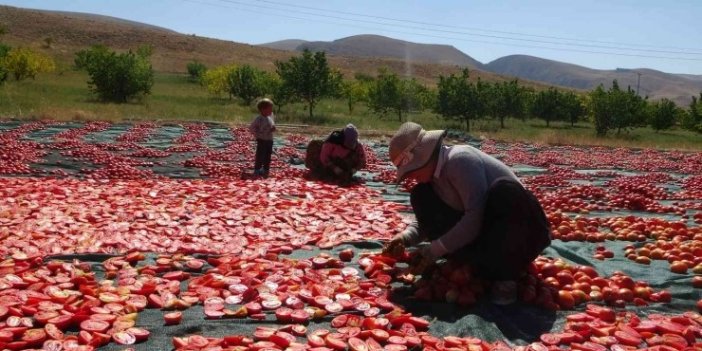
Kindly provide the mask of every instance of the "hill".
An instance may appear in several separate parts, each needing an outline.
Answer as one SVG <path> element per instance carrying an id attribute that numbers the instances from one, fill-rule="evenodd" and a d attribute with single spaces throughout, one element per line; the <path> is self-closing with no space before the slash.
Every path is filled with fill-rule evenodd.
<path id="1" fill-rule="evenodd" d="M 327 42 L 319 41 L 302 43 L 295 48 L 299 51 L 306 48 L 312 51 L 324 51 L 332 55 L 391 58 L 403 60 L 416 61 L 446 65 L 454 65 L 473 68 L 480 68 L 482 64 L 454 47 L 448 45 L 426 44 L 415 43 L 376 35 L 358 35 Z"/>
<path id="2" fill-rule="evenodd" d="M 668 98 L 683 106 L 689 104 L 691 97 L 702 91 L 702 75 L 672 74 L 643 68 L 637 69 L 599 70 L 571 64 L 524 55 L 508 56 L 483 64 L 455 48 L 447 45 L 419 44 L 376 35 L 359 35 L 328 42 L 309 42 L 299 39 L 284 40 L 260 45 L 252 45 L 179 33 L 162 27 L 107 16 L 81 13 L 24 9 L 0 5 L 0 24 L 6 27 L 9 32 L 1 38 L 12 45 L 30 46 L 57 58 L 65 68 L 72 63 L 75 52 L 96 44 L 103 44 L 118 50 L 136 49 L 139 45 L 151 45 L 154 49 L 152 62 L 157 72 L 184 73 L 186 64 L 195 59 L 212 66 L 233 62 L 252 65 L 273 72 L 276 60 L 286 60 L 303 48 L 326 51 L 333 66 L 349 77 L 356 73 L 375 75 L 379 68 L 386 67 L 392 72 L 402 75 L 412 76 L 429 85 L 434 85 L 439 75 L 446 75 L 459 72 L 462 67 L 470 67 L 472 77 L 490 81 L 503 81 L 518 77 L 523 84 L 540 89 L 552 85 L 580 90 L 592 89 L 601 83 L 608 87 L 615 78 L 623 86 L 636 87 L 639 72 L 641 74 L 640 93 L 653 99 Z M 46 38 L 51 38 L 51 47 L 45 47 Z"/>
<path id="3" fill-rule="evenodd" d="M 75 52 L 96 44 L 103 44 L 118 50 L 136 49 L 139 45 L 152 45 L 154 53 L 151 61 L 155 69 L 162 72 L 185 72 L 186 64 L 196 58 L 208 66 L 220 65 L 233 62 L 252 65 L 270 71 L 275 71 L 275 60 L 286 60 L 297 53 L 252 45 L 179 33 L 163 28 L 105 16 L 80 13 L 49 11 L 0 6 L 0 23 L 7 28 L 8 33 L 3 36 L 2 40 L 12 45 L 29 46 L 55 57 L 66 67 L 73 62 Z M 460 68 L 456 66 L 424 63 L 417 60 L 400 60 L 388 58 L 370 57 L 363 58 L 347 56 L 330 55 L 329 60 L 331 65 L 349 77 L 358 72 L 373 75 L 382 67 L 386 67 L 391 71 L 401 75 L 410 75 L 429 85 L 435 84 L 437 76 L 460 72 Z M 500 81 L 509 79 L 489 72 L 475 71 L 471 75 L 489 81 Z M 45 47 L 45 40 L 49 36 L 52 40 L 51 47 Z M 528 86 L 543 87 L 543 85 L 526 82 Z"/>
<path id="4" fill-rule="evenodd" d="M 636 90 L 638 74 L 641 74 L 639 89 L 641 95 L 646 95 L 653 99 L 669 98 L 682 106 L 689 104 L 692 95 L 697 95 L 702 89 L 702 80 L 699 76 L 671 74 L 650 69 L 632 69 L 598 70 L 576 65 L 524 55 L 512 55 L 495 60 L 483 66 L 486 70 L 499 74 L 512 76 L 557 85 L 589 90 L 601 84 L 607 87 L 611 86 L 612 81 L 616 79 L 622 87 L 630 86 Z"/>
<path id="5" fill-rule="evenodd" d="M 684 78 L 696 81 L 702 81 L 702 75 L 683 74 L 678 74 L 678 76 L 680 76 Z"/>
<path id="6" fill-rule="evenodd" d="M 289 39 L 285 40 L 277 41 L 268 43 L 260 44 L 257 46 L 265 47 L 273 49 L 291 51 L 296 51 L 299 46 L 303 44 L 308 43 L 308 41 L 297 39 Z"/>

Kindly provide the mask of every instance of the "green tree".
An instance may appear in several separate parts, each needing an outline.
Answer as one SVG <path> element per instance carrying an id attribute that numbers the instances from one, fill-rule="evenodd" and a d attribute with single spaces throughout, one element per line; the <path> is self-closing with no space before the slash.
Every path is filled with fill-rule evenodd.
<path id="1" fill-rule="evenodd" d="M 292 57 L 286 62 L 276 62 L 277 72 L 281 79 L 286 91 L 290 92 L 295 99 L 305 102 L 308 108 L 310 118 L 313 117 L 314 108 L 321 98 L 335 96 L 340 93 L 341 87 L 342 76 L 338 71 L 332 70 L 329 66 L 324 52 L 317 52 L 313 54 L 306 49 L 300 57 Z"/>
<path id="2" fill-rule="evenodd" d="M 650 114 L 650 125 L 656 132 L 669 129 L 675 124 L 677 116 L 679 115 L 679 109 L 674 102 L 665 98 L 660 101 L 652 105 L 652 110 Z"/>
<path id="3" fill-rule="evenodd" d="M 356 72 L 354 75 L 354 79 L 361 82 L 370 83 L 374 81 L 376 79 L 372 76 L 361 72 Z"/>
<path id="4" fill-rule="evenodd" d="M 692 100 L 686 113 L 681 121 L 681 124 L 683 128 L 693 131 L 696 131 L 702 133 L 702 94 L 701 92 L 699 98 L 695 96 L 692 96 Z"/>
<path id="5" fill-rule="evenodd" d="M 194 82 L 199 82 L 207 68 L 204 64 L 196 60 L 195 60 L 188 63 L 187 63 L 186 67 L 188 75 L 189 75 L 189 79 Z"/>
<path id="6" fill-rule="evenodd" d="M 270 92 L 270 80 L 266 72 L 255 68 L 249 65 L 243 65 L 230 72 L 227 78 L 229 92 L 230 96 L 234 96 L 240 98 L 246 105 L 250 105 L 256 98 L 263 97 L 266 93 Z"/>
<path id="7" fill-rule="evenodd" d="M 101 100 L 122 103 L 134 98 L 139 98 L 150 94 L 154 81 L 154 74 L 147 51 L 141 50 L 137 53 L 130 51 L 119 54 L 113 51 L 98 49 L 84 56 L 87 60 L 85 67 L 90 78 L 88 82 L 89 87 Z"/>
<path id="8" fill-rule="evenodd" d="M 386 115 L 393 110 L 394 106 L 401 106 L 401 96 L 402 92 L 401 81 L 397 75 L 386 70 L 387 69 L 382 69 L 373 84 L 370 86 L 368 94 L 368 107 L 374 112 L 383 116 Z M 402 111 L 399 111 L 400 119 Z"/>
<path id="9" fill-rule="evenodd" d="M 348 108 L 350 113 L 353 113 L 355 104 L 368 101 L 368 95 L 371 83 L 363 80 L 356 79 L 352 81 L 346 81 L 342 83 L 342 87 L 343 95 L 346 99 Z"/>
<path id="10" fill-rule="evenodd" d="M 622 131 L 637 126 L 645 125 L 646 121 L 647 101 L 637 95 L 635 91 L 628 86 L 626 91 L 619 88 L 615 79 L 612 89 L 609 91 L 610 97 L 609 102 L 613 111 L 612 118 L 612 128 L 617 130 L 617 135 L 621 134 Z"/>
<path id="11" fill-rule="evenodd" d="M 489 82 L 485 82 L 478 77 L 477 81 L 475 82 L 475 86 L 479 103 L 478 105 L 481 107 L 478 111 L 480 113 L 476 116 L 479 118 L 484 118 L 488 116 L 494 116 L 497 108 L 495 102 L 494 98 L 495 94 L 495 86 Z"/>
<path id="12" fill-rule="evenodd" d="M 504 121 L 506 117 L 523 117 L 525 110 L 525 95 L 524 91 L 519 85 L 517 80 L 513 80 L 509 82 L 495 83 L 492 88 L 491 101 L 492 99 L 492 114 L 499 119 L 501 128 L 505 128 Z"/>
<path id="13" fill-rule="evenodd" d="M 421 102 L 424 109 L 429 109 L 433 111 L 438 101 L 438 93 L 436 89 L 433 89 L 424 87 L 424 88 L 419 94 L 419 98 Z"/>
<path id="14" fill-rule="evenodd" d="M 11 48 L 8 46 L 1 43 L 0 44 L 0 84 L 4 83 L 7 79 L 9 75 L 9 73 L 4 64 L 4 59 L 7 55 L 9 52 Z"/>
<path id="15" fill-rule="evenodd" d="M 428 88 L 421 84 L 414 78 L 401 80 L 401 98 L 402 110 L 408 112 L 414 111 L 419 112 L 423 111 L 430 96 Z"/>
<path id="16" fill-rule="evenodd" d="M 445 118 L 456 119 L 465 121 L 466 125 L 466 130 L 470 131 L 470 121 L 484 115 L 485 105 L 476 85 L 469 81 L 469 71 L 465 68 L 460 75 L 451 74 L 449 77 L 440 76 L 437 89 L 436 104 L 434 107 L 434 111 Z"/>
<path id="17" fill-rule="evenodd" d="M 606 135 L 609 130 L 616 129 L 618 135 L 624 130 L 642 124 L 646 121 L 647 101 L 639 96 L 629 87 L 625 90 L 620 89 L 618 82 L 614 80 L 611 88 L 607 91 L 601 86 L 589 93 L 589 104 L 588 109 L 595 125 L 597 135 L 602 136 Z"/>
<path id="18" fill-rule="evenodd" d="M 370 86 L 368 92 L 368 105 L 371 110 L 383 116 L 392 113 L 396 114 L 400 123 L 403 119 L 403 114 L 407 114 L 412 110 L 423 110 L 422 95 L 426 89 L 413 79 L 402 79 L 397 75 L 382 68 L 376 80 Z"/>
<path id="19" fill-rule="evenodd" d="M 94 45 L 87 49 L 76 52 L 74 60 L 74 68 L 80 70 L 87 70 L 89 63 L 93 62 L 94 63 L 99 61 L 93 58 L 106 56 L 110 53 L 109 48 L 103 45 Z"/>
<path id="20" fill-rule="evenodd" d="M 536 93 L 531 103 L 530 110 L 531 114 L 536 117 L 545 120 L 547 127 L 550 127 L 550 122 L 558 119 L 562 112 L 563 108 L 562 94 L 555 88 L 552 87 L 546 90 Z"/>
<path id="21" fill-rule="evenodd" d="M 237 66 L 233 64 L 221 66 L 206 70 L 202 75 L 201 84 L 210 94 L 214 95 L 229 94 L 230 99 L 232 97 L 230 93 L 228 78 L 232 72 L 236 71 Z"/>
<path id="22" fill-rule="evenodd" d="M 569 91 L 568 92 L 561 93 L 560 99 L 561 98 L 563 118 L 571 123 L 571 126 L 573 126 L 584 116 L 585 112 L 582 101 L 580 97 L 574 93 Z"/>
<path id="23" fill-rule="evenodd" d="M 606 92 L 601 84 L 599 86 L 588 94 L 589 99 L 588 110 L 595 127 L 596 133 L 599 136 L 604 136 L 612 127 L 612 119 L 613 119 L 608 100 L 609 96 L 607 90 Z"/>
<path id="24" fill-rule="evenodd" d="M 12 75 L 16 81 L 22 80 L 28 78 L 34 79 L 36 75 L 40 73 L 51 72 L 55 70 L 55 63 L 51 57 L 35 52 L 30 49 L 21 47 L 17 47 L 9 50 L 4 56 L 0 64 L 8 74 Z"/>
<path id="25" fill-rule="evenodd" d="M 284 85 L 280 77 L 271 75 L 269 84 L 272 97 L 275 104 L 276 110 L 276 114 L 279 114 L 282 110 L 283 107 L 293 102 L 294 98 L 293 93 L 290 91 L 288 86 Z"/>
<path id="26" fill-rule="evenodd" d="M 148 58 L 152 56 L 153 52 L 153 47 L 150 45 L 142 45 L 137 48 L 136 54 L 140 57 L 144 58 Z"/>
<path id="27" fill-rule="evenodd" d="M 4 58 L 10 50 L 10 47 L 0 42 L 0 85 L 4 83 L 7 79 L 9 74 L 8 70 L 4 67 Z M 0 37 L 6 33 L 6 28 L 0 23 Z"/>

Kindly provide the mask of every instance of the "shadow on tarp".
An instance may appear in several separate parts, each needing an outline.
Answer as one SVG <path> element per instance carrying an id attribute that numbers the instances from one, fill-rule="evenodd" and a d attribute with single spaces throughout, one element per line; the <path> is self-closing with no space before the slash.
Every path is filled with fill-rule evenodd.
<path id="1" fill-rule="evenodd" d="M 500 340 L 515 343 L 527 343 L 538 339 L 540 335 L 553 329 L 558 316 L 555 312 L 542 309 L 534 306 L 518 303 L 506 306 L 493 305 L 486 297 L 482 298 L 474 305 L 468 308 L 463 308 L 454 304 L 434 302 L 419 301 L 411 297 L 412 293 L 412 288 L 396 288 L 393 292 L 392 301 L 403 306 L 409 312 L 415 315 L 422 316 L 431 322 L 429 331 L 434 335 L 445 336 L 452 335 L 477 337 L 490 342 Z"/>
<path id="2" fill-rule="evenodd" d="M 452 335 L 477 337 L 489 341 L 505 340 L 512 343 L 519 344 L 528 343 L 538 339 L 541 334 L 553 330 L 558 318 L 558 314 L 531 305 L 517 304 L 506 306 L 493 305 L 487 298 L 479 300 L 475 305 L 468 308 L 461 308 L 455 304 L 420 301 L 412 297 L 413 291 L 411 287 L 394 284 L 391 297 L 392 301 L 402 306 L 406 311 L 418 316 L 422 316 L 431 322 L 430 331 L 433 335 L 444 336 Z M 335 253 L 346 248 L 352 248 L 357 254 L 364 251 L 379 252 L 382 248 L 382 242 L 376 241 L 346 243 L 331 251 Z"/>

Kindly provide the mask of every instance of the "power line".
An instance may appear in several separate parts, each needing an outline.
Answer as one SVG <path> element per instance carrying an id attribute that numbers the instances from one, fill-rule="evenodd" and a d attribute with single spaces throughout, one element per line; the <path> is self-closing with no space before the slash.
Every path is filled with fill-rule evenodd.
<path id="1" fill-rule="evenodd" d="M 524 33 L 505 31 L 489 30 L 481 28 L 441 24 L 418 21 L 357 13 L 337 10 L 331 10 L 307 6 L 268 0 L 254 0 L 258 2 L 280 5 L 295 8 L 302 8 L 322 12 L 334 13 L 369 18 L 379 19 L 388 21 L 408 23 L 444 28 L 450 28 L 491 33 L 505 34 L 547 39 L 563 40 L 581 42 L 585 42 L 603 44 L 610 44 L 633 50 L 640 50 L 647 51 L 649 50 L 637 49 L 633 47 L 645 47 L 663 49 L 667 49 L 684 50 L 682 51 L 673 51 L 655 50 L 652 52 L 660 52 L 702 55 L 702 48 L 686 48 L 666 46 L 660 46 L 637 44 L 626 43 L 606 41 L 590 40 L 579 38 L 571 38 L 554 36 L 538 35 Z M 687 53 L 686 50 L 701 51 L 694 53 Z M 567 44 L 565 43 L 555 43 L 558 44 Z M 523 39 L 514 39 L 518 41 Z"/>
<path id="2" fill-rule="evenodd" d="M 374 21 L 354 19 L 338 16 L 317 14 L 305 11 L 286 9 L 281 9 L 268 6 L 252 4 L 234 0 L 216 0 L 221 2 L 261 8 L 270 10 L 274 10 L 290 12 L 294 12 L 305 15 L 321 17 L 347 21 L 359 22 L 377 25 L 399 27 L 416 30 L 452 34 L 480 37 L 495 39 L 545 44 L 570 46 L 601 49 L 606 49 L 624 51 L 631 51 L 648 52 L 670 54 L 693 55 L 702 55 L 702 52 L 688 52 L 645 49 L 636 49 L 632 48 L 585 44 L 564 43 L 542 40 L 532 39 L 516 38 L 504 36 L 470 33 L 448 30 L 428 29 L 420 27 L 403 25 L 391 24 Z"/>
<path id="3" fill-rule="evenodd" d="M 288 10 L 279 9 L 265 6 L 256 5 L 230 0 L 216 0 L 218 1 L 236 5 L 240 5 L 275 11 L 286 11 L 286 14 L 282 14 L 268 13 L 269 15 L 306 21 L 351 27 L 412 35 L 443 39 L 486 44 L 539 49 L 557 51 L 562 51 L 620 56 L 673 60 L 692 61 L 702 61 L 702 58 L 676 57 L 614 52 L 576 49 L 572 48 L 560 48 L 541 46 L 478 40 L 443 36 L 421 33 L 403 31 L 391 30 L 383 28 L 376 28 L 344 23 L 325 21 L 314 18 L 298 17 L 287 14 Z M 233 8 L 249 12 L 260 13 L 260 11 L 256 11 L 235 6 L 227 6 L 192 0 L 181 0 L 184 1 L 226 8 Z M 331 18 L 347 21 L 358 22 L 358 20 L 317 14 L 303 13 L 308 15 Z M 386 25 L 382 23 L 370 22 L 375 24 Z M 370 21 L 360 21 L 365 23 Z"/>

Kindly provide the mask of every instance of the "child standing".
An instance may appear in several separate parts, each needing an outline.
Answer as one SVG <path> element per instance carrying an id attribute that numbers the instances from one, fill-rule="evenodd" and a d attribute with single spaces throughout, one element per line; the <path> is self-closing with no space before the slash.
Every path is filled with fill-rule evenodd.
<path id="1" fill-rule="evenodd" d="M 276 130 L 273 113 L 273 103 L 270 99 L 264 98 L 257 103 L 257 107 L 259 114 L 250 125 L 249 129 L 256 139 L 257 144 L 255 158 L 254 175 L 268 177 L 269 173 L 271 158 L 273 147 L 273 134 Z"/>

